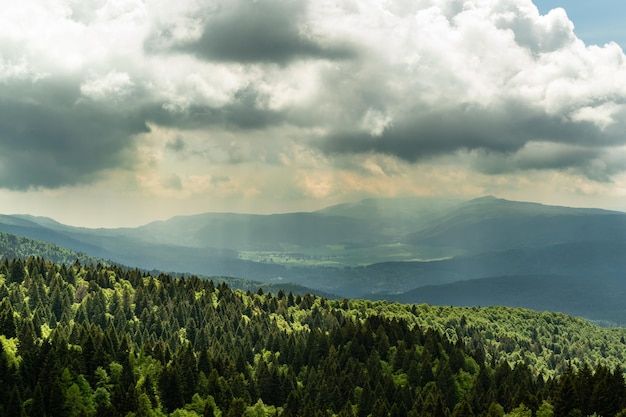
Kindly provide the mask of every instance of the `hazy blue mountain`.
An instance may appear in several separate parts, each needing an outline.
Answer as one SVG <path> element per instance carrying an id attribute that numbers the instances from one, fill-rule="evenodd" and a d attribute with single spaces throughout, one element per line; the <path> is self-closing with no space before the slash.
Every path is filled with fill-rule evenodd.
<path id="1" fill-rule="evenodd" d="M 605 210 L 561 207 L 484 197 L 468 201 L 423 198 L 372 199 L 329 207 L 315 212 L 260 215 L 225 213 L 208 213 L 191 216 L 180 216 L 135 228 L 93 229 L 66 226 L 51 219 L 26 215 L 0 216 L 0 231 L 53 243 L 69 249 L 123 264 L 150 270 L 176 271 L 208 276 L 231 276 L 281 286 L 292 284 L 346 297 L 370 296 L 421 302 L 425 294 L 439 294 L 433 301 L 454 305 L 461 295 L 474 304 L 503 297 L 506 291 L 494 291 L 492 299 L 478 298 L 478 290 L 461 294 L 469 285 L 481 286 L 482 297 L 489 296 L 489 282 L 508 282 L 514 297 L 501 299 L 523 302 L 525 306 L 552 309 L 561 304 L 552 301 L 559 293 L 546 291 L 551 288 L 567 289 L 572 294 L 588 294 L 590 299 L 609 299 L 626 287 L 626 279 L 622 279 L 626 264 L 626 213 Z M 513 282 L 531 282 L 538 293 L 531 306 Z M 608 304 L 602 307 L 605 317 L 619 315 L 618 309 L 608 310 Z M 447 284 L 428 293 L 421 288 Z"/>
<path id="2" fill-rule="evenodd" d="M 78 261 L 83 264 L 109 264 L 109 261 L 79 252 L 68 249 L 58 245 L 41 241 L 18 236 L 6 233 L 0 232 L 0 260 L 19 258 L 24 259 L 32 256 L 44 258 L 54 263 L 70 265 Z"/>
<path id="3" fill-rule="evenodd" d="M 133 229 L 95 229 L 81 228 L 63 225 L 47 218 L 18 215 L 16 216 L 0 216 L 0 231 L 59 245 L 71 250 L 87 253 L 98 258 L 109 259 L 118 263 L 150 270 L 174 271 L 210 275 L 237 276 L 249 276 L 252 270 L 259 279 L 270 279 L 278 275 L 282 268 L 274 265 L 259 265 L 237 259 L 237 252 L 214 248 L 196 248 L 156 242 L 149 242 L 133 235 Z"/>
<path id="4" fill-rule="evenodd" d="M 235 250 L 252 250 L 281 251 L 291 247 L 301 247 L 337 244 L 371 244 L 379 241 L 382 235 L 364 220 L 347 217 L 330 216 L 313 213 L 288 213 L 269 215 L 226 214 L 208 214 L 186 217 L 178 217 L 167 221 L 151 223 L 136 230 L 135 236 L 177 243 L 194 247 L 217 247 Z"/>
<path id="5" fill-rule="evenodd" d="M 604 276 L 619 276 L 626 268 L 626 243 L 600 242 L 584 242 L 555 245 L 550 247 L 513 249 L 470 256 L 461 256 L 437 261 L 419 262 L 383 262 L 362 267 L 338 269 L 334 268 L 312 268 L 286 272 L 294 274 L 289 279 L 295 282 L 347 297 L 384 298 L 394 299 L 397 294 L 404 293 L 419 287 L 492 277 L 514 275 L 524 276 L 549 274 L 566 276 L 581 275 L 593 276 L 599 290 L 604 291 L 601 282 Z M 413 302 L 422 302 L 418 298 Z"/>
<path id="6" fill-rule="evenodd" d="M 387 299 L 407 303 L 425 303 L 433 305 L 476 306 L 498 306 L 523 307 L 541 311 L 557 311 L 586 318 L 606 324 L 626 326 L 626 306 L 624 302 L 626 295 L 623 274 L 564 275 L 550 274 L 537 274 L 535 275 L 516 275 L 476 279 L 445 284 L 420 287 L 402 294 L 384 297 Z"/>
<path id="7" fill-rule="evenodd" d="M 401 236 L 424 225 L 444 207 L 450 207 L 457 203 L 448 200 L 404 198 L 400 199 L 370 199 L 357 203 L 334 206 L 317 212 L 262 215 L 223 213 L 208 213 L 191 216 L 180 216 L 164 221 L 153 222 L 137 228 L 97 229 L 80 228 L 63 225 L 48 218 L 21 215 L 0 217 L 0 230 L 59 244 L 74 250 L 81 250 L 96 255 L 147 268 L 160 268 L 169 262 L 180 264 L 183 258 L 193 272 L 212 273 L 219 274 L 236 272 L 249 269 L 246 262 L 239 264 L 236 260 L 270 264 L 267 268 L 259 265 L 260 270 L 275 269 L 277 277 L 284 275 L 271 264 L 285 264 L 289 267 L 310 266 L 332 265 L 341 267 L 347 265 L 365 265 L 381 261 L 427 259 L 448 256 L 457 252 L 424 246 L 416 246 L 400 243 Z M 283 263 L 278 255 L 289 255 L 289 261 Z M 228 267 L 218 266 L 228 262 Z"/>
<path id="8" fill-rule="evenodd" d="M 165 221 L 156 221 L 132 230 L 125 230 L 126 235 L 146 240 L 195 247 L 217 247 L 237 250 L 288 251 L 297 248 L 313 248 L 327 245 L 372 246 L 397 240 L 409 230 L 416 230 L 429 224 L 430 220 L 444 208 L 449 208 L 460 202 L 453 200 L 423 198 L 400 198 L 396 199 L 368 199 L 355 203 L 349 203 L 333 206 L 314 212 L 309 212 L 260 215 L 225 213 L 208 213 L 190 216 L 178 216 Z"/>
<path id="9" fill-rule="evenodd" d="M 407 197 L 402 198 L 376 199 L 372 198 L 353 203 L 347 203 L 336 205 L 317 211 L 316 213 L 364 220 L 381 235 L 391 238 L 399 238 L 406 235 L 407 231 L 413 231 L 422 229 L 428 226 L 444 212 L 458 206 L 464 201 L 456 199 L 431 198 L 423 197 Z"/>
<path id="10" fill-rule="evenodd" d="M 459 205 L 444 212 L 427 227 L 406 235 L 406 242 L 416 245 L 453 248 L 470 253 L 479 253 L 491 251 L 527 247 L 543 247 L 561 243 L 591 241 L 626 241 L 626 213 L 595 209 L 548 206 L 536 203 L 516 202 L 490 197 L 483 197 Z"/>
<path id="11" fill-rule="evenodd" d="M 112 261 L 68 249 L 58 245 L 2 232 L 0 232 L 0 261 L 17 258 L 24 259 L 31 257 L 39 257 L 55 263 L 68 265 L 73 264 L 77 261 L 84 265 L 95 264 L 112 265 Z M 254 291 L 255 293 L 260 287 L 266 292 L 276 293 L 280 290 L 304 295 L 308 293 L 331 299 L 338 297 L 333 294 L 296 284 L 279 282 L 271 283 L 248 280 L 231 276 L 202 276 L 206 279 L 213 279 L 216 283 L 225 282 L 232 288 Z M 149 271 L 155 276 L 162 272 L 176 275 L 174 271 L 166 269 L 161 270 L 156 269 Z M 249 275 L 250 271 L 240 269 L 241 275 Z"/>

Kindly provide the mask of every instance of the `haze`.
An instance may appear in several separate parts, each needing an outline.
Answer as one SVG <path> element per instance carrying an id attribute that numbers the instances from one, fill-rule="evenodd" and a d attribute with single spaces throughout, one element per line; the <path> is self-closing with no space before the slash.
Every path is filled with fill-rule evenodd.
<path id="1" fill-rule="evenodd" d="M 540 10 L 529 0 L 308 1 L 266 0 L 193 1 L 137 0 L 30 0 L 0 5 L 0 212 L 50 216 L 66 224 L 94 227 L 136 225 L 176 215 L 211 211 L 268 212 L 308 211 L 365 197 L 434 196 L 469 198 L 489 194 L 507 198 L 573 206 L 589 206 L 626 210 L 626 135 L 626 67 L 624 33 L 611 19 L 624 19 L 624 8 L 615 2 L 539 2 Z M 572 22 L 568 16 L 568 5 L 580 20 Z M 583 12 L 584 3 L 596 12 Z"/>

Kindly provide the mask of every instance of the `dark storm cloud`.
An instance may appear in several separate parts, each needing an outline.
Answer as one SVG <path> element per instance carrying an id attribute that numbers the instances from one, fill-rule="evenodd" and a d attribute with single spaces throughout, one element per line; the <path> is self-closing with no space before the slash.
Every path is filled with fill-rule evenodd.
<path id="1" fill-rule="evenodd" d="M 194 105 L 182 112 L 173 112 L 166 109 L 159 103 L 154 103 L 145 107 L 143 112 L 146 119 L 161 125 L 172 126 L 184 129 L 196 129 L 214 126 L 246 130 L 261 129 L 281 124 L 286 121 L 287 115 L 284 111 L 276 111 L 268 108 L 267 97 L 252 87 L 247 87 L 235 92 L 231 102 L 220 107 L 213 107 L 201 105 Z"/>
<path id="2" fill-rule="evenodd" d="M 512 103 L 498 107 L 461 106 L 440 111 L 413 112 L 395 120 L 378 136 L 366 132 L 354 130 L 332 133 L 316 144 L 327 154 L 376 153 L 392 155 L 411 163 L 459 151 L 483 151 L 487 154 L 505 156 L 519 154 L 513 161 L 509 159 L 496 159 L 484 167 L 477 167 L 481 171 L 494 174 L 512 171 L 534 169 L 555 169 L 587 166 L 590 161 L 600 156 L 603 149 L 622 144 L 625 140 L 619 133 L 617 128 L 602 130 L 592 123 L 567 121 L 563 116 L 549 115 L 517 103 Z M 550 148 L 547 152 L 523 149 L 526 144 L 545 143 L 567 146 Z"/>
<path id="3" fill-rule="evenodd" d="M 26 189 L 34 187 L 56 188 L 65 185 L 87 183 L 94 180 L 103 170 L 132 165 L 132 151 L 134 147 L 131 136 L 135 134 L 148 131 L 146 124 L 127 110 L 81 98 L 79 83 L 67 78 L 49 78 L 35 82 L 25 81 L 0 84 L 0 187 L 12 189 Z"/>
<path id="4" fill-rule="evenodd" d="M 192 42 L 178 42 L 172 38 L 172 28 L 163 28 L 154 32 L 147 40 L 145 45 L 147 50 L 153 52 L 171 49 L 175 51 L 190 53 L 202 59 L 212 61 L 247 63 L 273 63 L 284 65 L 296 59 L 316 58 L 325 59 L 344 59 L 352 57 L 356 54 L 356 50 L 347 44 L 327 43 L 313 37 L 304 26 L 307 10 L 307 2 L 290 0 L 233 0 L 222 4 L 214 10 L 208 13 L 200 38 Z"/>
<path id="5" fill-rule="evenodd" d="M 614 149 L 589 148 L 550 143 L 531 143 L 513 155 L 495 155 L 484 154 L 474 161 L 474 167 L 477 171 L 491 175 L 505 174 L 518 171 L 537 170 L 556 170 L 576 173 L 597 182 L 606 183 L 612 182 L 614 176 L 626 170 L 626 163 L 622 153 L 616 153 Z"/>
<path id="6" fill-rule="evenodd" d="M 609 172 L 602 173 L 592 169 L 593 162 L 602 158 L 605 154 L 599 149 L 587 148 L 557 144 L 539 143 L 537 144 L 529 144 L 518 152 L 510 155 L 483 154 L 475 163 L 475 169 L 485 174 L 494 175 L 517 171 L 534 170 L 556 170 L 575 169 L 590 178 L 599 181 L 607 181 Z M 610 175 L 617 172 L 610 169 Z"/>

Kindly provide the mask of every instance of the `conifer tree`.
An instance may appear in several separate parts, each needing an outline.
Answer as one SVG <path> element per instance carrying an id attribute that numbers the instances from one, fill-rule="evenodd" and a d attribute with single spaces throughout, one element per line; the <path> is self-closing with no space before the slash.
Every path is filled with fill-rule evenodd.
<path id="1" fill-rule="evenodd" d="M 16 326 L 13 307 L 8 297 L 5 297 L 0 303 L 0 333 L 8 338 L 16 337 Z"/>
<path id="2" fill-rule="evenodd" d="M 7 282 L 12 283 L 21 284 L 26 276 L 24 262 L 19 258 L 12 260 L 10 264 L 8 269 L 8 273 Z"/>
<path id="3" fill-rule="evenodd" d="M 422 415 L 425 417 L 449 417 L 449 410 L 445 403 L 445 400 L 443 395 L 437 387 L 433 387 L 433 388 L 428 394 L 424 402 L 422 410 Z"/>
<path id="4" fill-rule="evenodd" d="M 451 415 L 451 417 L 474 417 L 474 414 L 472 409 L 471 406 L 468 401 L 464 399 L 455 406 Z"/>
<path id="5" fill-rule="evenodd" d="M 565 375 L 561 378 L 557 392 L 554 401 L 554 417 L 567 417 L 572 410 L 578 410 L 578 400 L 573 379 L 573 370 L 570 368 Z"/>
<path id="6" fill-rule="evenodd" d="M 487 412 L 486 417 L 503 417 L 504 415 L 504 408 L 499 404 L 495 402 L 491 402 L 488 408 Z"/>

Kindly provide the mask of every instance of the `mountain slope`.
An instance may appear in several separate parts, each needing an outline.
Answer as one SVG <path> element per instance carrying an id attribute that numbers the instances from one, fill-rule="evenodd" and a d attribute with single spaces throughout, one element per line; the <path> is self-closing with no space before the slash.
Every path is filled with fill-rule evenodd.
<path id="1" fill-rule="evenodd" d="M 626 387 L 621 366 L 626 355 L 626 329 L 601 329 L 582 320 L 559 313 L 539 313 L 524 309 L 435 307 L 355 300 L 327 300 L 307 294 L 303 296 L 239 291 L 195 277 L 176 278 L 166 274 L 153 275 L 117 266 L 87 265 L 58 266 L 39 257 L 0 264 L 0 367 L 3 386 L 0 395 L 0 414 L 10 416 L 168 416 L 367 415 L 377 416 L 452 415 L 521 415 L 550 415 L 553 408 L 559 415 L 618 415 L 626 406 Z"/>
<path id="2" fill-rule="evenodd" d="M 254 261 L 259 270 L 272 270 L 272 273 L 250 278 L 266 279 L 286 275 L 273 264 L 277 254 L 288 254 L 291 259 L 306 259 L 308 264 L 360 265 L 385 260 L 407 260 L 434 256 L 428 247 L 416 248 L 398 243 L 401 235 L 411 228 L 424 225 L 442 207 L 449 207 L 452 202 L 429 199 L 382 199 L 331 207 L 314 213 L 290 213 L 270 215 L 260 215 L 225 213 L 208 213 L 191 216 L 180 216 L 164 221 L 153 222 L 137 228 L 93 229 L 66 226 L 47 218 L 23 215 L 11 216 L 0 216 L 0 231 L 50 242 L 126 264 L 149 268 L 175 270 L 184 264 L 193 272 L 211 275 L 237 273 L 250 270 L 250 261 Z M 274 260 L 262 265 L 268 257 Z M 250 253 L 240 256 L 242 250 Z"/>
<path id="3" fill-rule="evenodd" d="M 30 257 L 42 258 L 57 264 L 74 265 L 77 261 L 84 265 L 112 265 L 111 261 L 68 249 L 61 246 L 37 240 L 0 232 L 0 261 L 15 259 L 26 259 Z M 222 268 L 236 273 L 224 274 L 220 276 L 205 277 L 219 283 L 226 282 L 231 288 L 254 291 L 255 292 L 260 288 L 270 292 L 276 293 L 281 290 L 285 292 L 292 292 L 296 294 L 312 294 L 330 299 L 336 298 L 336 295 L 297 284 L 280 282 L 280 281 L 272 283 L 242 279 L 235 277 L 250 275 L 250 270 L 243 269 L 241 265 L 233 265 L 229 267 L 225 261 Z M 176 265 L 181 268 L 177 271 L 185 271 L 189 268 L 182 263 L 186 259 L 182 257 Z M 154 268 L 150 272 L 157 274 L 165 272 L 172 273 L 178 270 L 170 270 Z M 167 266 L 172 264 L 167 262 Z M 245 261 L 241 264 L 246 265 Z"/>
<path id="4" fill-rule="evenodd" d="M 539 247 L 572 242 L 593 241 L 626 241 L 626 213 L 594 209 L 587 209 L 549 206 L 533 203 L 515 202 L 488 197 L 484 197 L 467 202 L 447 211 L 432 221 L 431 225 L 421 230 L 406 235 L 405 241 L 415 245 L 425 245 L 458 248 L 473 254 L 492 251 L 526 247 Z"/>
<path id="5" fill-rule="evenodd" d="M 292 213 L 268 215 L 222 214 L 210 214 L 175 218 L 165 222 L 152 223 L 137 229 L 133 232 L 136 237 L 147 236 L 158 241 L 180 242 L 185 245 L 195 247 L 216 247 L 234 250 L 252 250 L 279 251 L 291 246 L 318 246 L 334 244 L 370 244 L 380 239 L 381 235 L 362 220 L 345 217 L 320 215 L 315 213 Z"/>
<path id="6" fill-rule="evenodd" d="M 0 232 L 0 260 L 19 258 L 24 259 L 32 256 L 45 258 L 55 263 L 68 265 L 78 261 L 84 264 L 108 264 L 109 262 L 103 259 L 91 256 L 84 253 L 73 251 L 57 245 L 45 242 L 13 235 L 6 233 Z"/>
<path id="7" fill-rule="evenodd" d="M 626 214 L 604 210 L 571 208 L 510 201 L 489 197 L 463 202 L 426 199 L 373 199 L 330 207 L 316 212 L 261 215 L 210 213 L 193 216 L 182 216 L 136 228 L 106 229 L 89 229 L 66 226 L 49 219 L 30 216 L 0 216 L 0 230 L 54 243 L 104 259 L 149 270 L 174 271 L 209 276 L 232 276 L 267 284 L 295 284 L 345 297 L 394 297 L 421 287 L 478 279 L 516 276 L 523 280 L 535 280 L 539 292 L 543 286 L 549 289 L 552 279 L 561 284 L 569 279 L 575 290 L 600 299 L 620 292 L 626 283 L 617 279 L 626 267 Z M 539 304 L 527 304 L 542 309 L 555 309 L 556 304 L 538 294 L 535 300 L 544 300 Z M 598 306 L 600 318 L 626 322 L 626 314 L 618 320 L 615 314 Z M 590 309 L 567 305 L 566 311 L 591 317 Z M 454 297 L 451 292 L 448 304 L 453 304 Z M 584 277 L 595 285 L 588 286 Z"/>
<path id="8" fill-rule="evenodd" d="M 623 301 L 626 296 L 626 289 L 621 275 L 572 275 L 539 274 L 522 276 L 518 275 L 478 279 L 420 287 L 402 294 L 386 298 L 405 303 L 426 303 L 434 305 L 523 307 L 539 311 L 558 311 L 598 321 L 611 323 L 615 325 L 626 326 L 626 307 Z"/>

